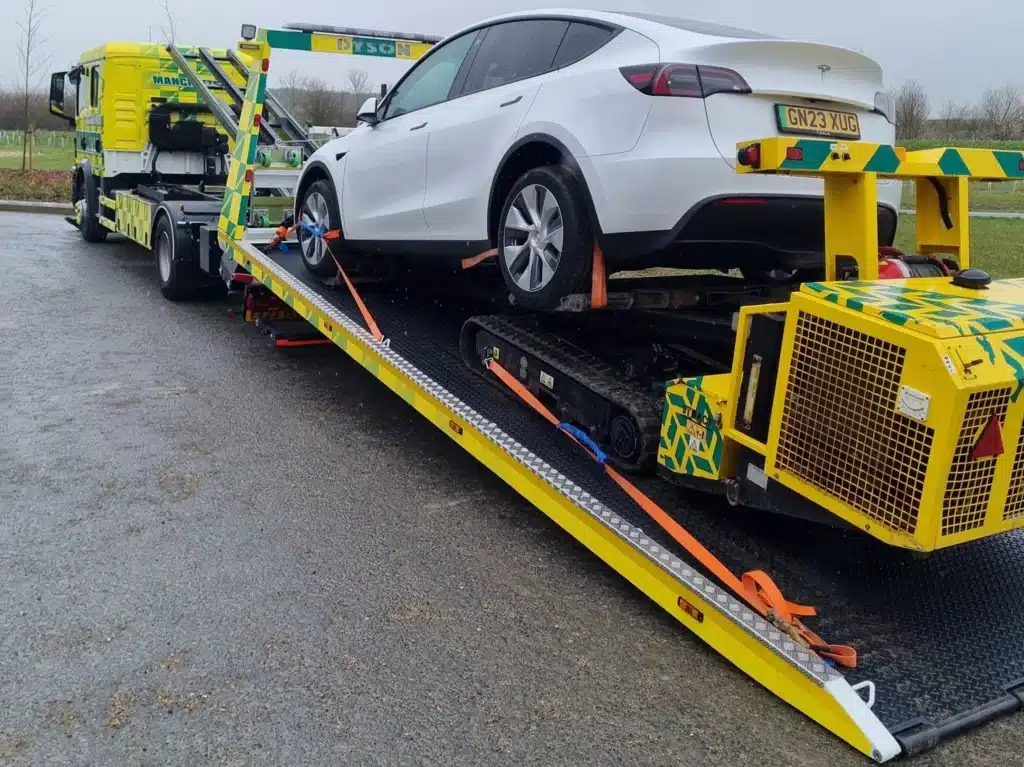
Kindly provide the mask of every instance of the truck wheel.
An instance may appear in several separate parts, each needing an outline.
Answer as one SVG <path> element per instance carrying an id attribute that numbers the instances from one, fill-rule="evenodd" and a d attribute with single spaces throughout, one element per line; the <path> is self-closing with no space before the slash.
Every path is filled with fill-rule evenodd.
<path id="1" fill-rule="evenodd" d="M 82 173 L 77 173 L 73 193 L 73 203 L 75 207 L 75 213 L 81 235 L 86 242 L 93 243 L 103 242 L 107 238 L 108 231 L 99 221 L 99 195 L 95 184 L 86 179 Z"/>
<path id="2" fill-rule="evenodd" d="M 152 247 L 158 269 L 161 293 L 170 300 L 177 301 L 190 297 L 195 292 L 195 282 L 190 263 L 180 258 L 174 229 L 167 215 L 158 215 L 152 236 Z"/>
<path id="3" fill-rule="evenodd" d="M 299 214 L 297 235 L 303 262 L 309 271 L 320 277 L 332 277 L 337 275 L 337 266 L 332 255 L 340 256 L 338 244 L 344 241 L 336 238 L 329 247 L 325 241 L 302 228 L 303 223 L 326 232 L 339 229 L 341 225 L 336 193 L 332 183 L 327 180 L 318 180 L 306 190 L 299 208 Z"/>
<path id="4" fill-rule="evenodd" d="M 565 295 L 584 291 L 591 272 L 593 252 L 593 236 L 583 200 L 582 190 L 575 176 L 564 166 L 544 166 L 526 172 L 510 190 L 500 215 L 497 243 L 501 273 L 516 304 L 528 309 L 547 311 L 556 309 Z"/>

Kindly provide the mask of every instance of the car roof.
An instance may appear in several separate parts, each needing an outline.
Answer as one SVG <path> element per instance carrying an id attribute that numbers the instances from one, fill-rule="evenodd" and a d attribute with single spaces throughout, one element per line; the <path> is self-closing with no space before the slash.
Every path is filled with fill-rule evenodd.
<path id="1" fill-rule="evenodd" d="M 609 23 L 639 31 L 661 29 L 673 29 L 707 36 L 746 39 L 776 39 L 774 36 L 754 31 L 699 20 L 630 11 L 620 11 L 559 8 L 542 8 L 530 10 L 519 11 L 502 14 L 485 19 L 465 28 L 466 29 L 522 18 L 553 16 L 594 20 Z"/>

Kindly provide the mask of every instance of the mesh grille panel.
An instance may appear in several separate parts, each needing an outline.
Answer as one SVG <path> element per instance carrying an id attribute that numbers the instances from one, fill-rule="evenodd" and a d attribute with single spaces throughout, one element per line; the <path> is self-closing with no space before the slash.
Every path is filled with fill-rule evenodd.
<path id="1" fill-rule="evenodd" d="M 1004 423 L 1011 391 L 1008 387 L 1002 389 L 971 393 L 969 397 L 964 419 L 956 446 L 943 500 L 942 523 L 941 535 L 950 535 L 983 526 L 989 502 L 997 463 L 996 459 L 972 460 L 970 453 L 983 426 L 995 414 Z"/>
<path id="2" fill-rule="evenodd" d="M 798 316 L 796 337 L 785 397 L 777 462 L 779 467 L 840 500 L 891 530 L 915 533 L 934 430 L 894 411 L 905 357 L 905 349 L 818 316 L 802 312 Z"/>
<path id="3" fill-rule="evenodd" d="M 1010 520 L 1024 517 L 1024 439 L 1021 439 L 1018 445 L 1010 479 L 1008 494 L 1003 513 L 1003 520 Z"/>

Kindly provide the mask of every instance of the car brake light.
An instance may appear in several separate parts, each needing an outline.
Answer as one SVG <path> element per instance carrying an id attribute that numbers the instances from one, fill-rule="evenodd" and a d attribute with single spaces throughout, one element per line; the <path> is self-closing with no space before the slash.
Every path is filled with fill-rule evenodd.
<path id="1" fill-rule="evenodd" d="M 686 65 L 670 64 L 663 67 L 658 74 L 651 90 L 651 94 L 657 96 L 702 97 L 701 84 L 697 67 Z"/>
<path id="2" fill-rule="evenodd" d="M 744 79 L 737 72 L 725 68 L 700 65 L 698 69 L 703 94 L 705 98 L 718 93 L 750 93 L 751 89 Z"/>
<path id="3" fill-rule="evenodd" d="M 622 67 L 620 71 L 625 79 L 639 91 L 652 96 L 667 96 L 697 98 L 706 98 L 717 93 L 750 93 L 751 89 L 739 74 L 731 70 L 719 67 L 669 63 L 670 64 L 651 64 Z"/>

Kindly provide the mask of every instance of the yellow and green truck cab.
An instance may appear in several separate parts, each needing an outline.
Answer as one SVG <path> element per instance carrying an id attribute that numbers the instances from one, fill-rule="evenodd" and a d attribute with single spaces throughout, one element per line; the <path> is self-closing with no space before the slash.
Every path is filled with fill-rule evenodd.
<path id="1" fill-rule="evenodd" d="M 215 136 L 225 148 L 235 138 L 222 128 L 166 46 L 150 43 L 112 42 L 86 50 L 72 70 L 51 75 L 50 111 L 74 123 L 76 136 L 75 151 L 76 166 L 86 164 L 92 173 L 103 178 L 159 173 L 163 176 L 201 177 L 206 171 L 205 157 L 216 147 Z M 245 53 L 178 45 L 177 52 L 187 60 L 197 74 L 228 106 L 232 106 L 231 94 L 221 87 L 210 67 L 211 60 L 242 91 L 247 79 L 231 64 L 231 55 L 249 63 Z"/>

